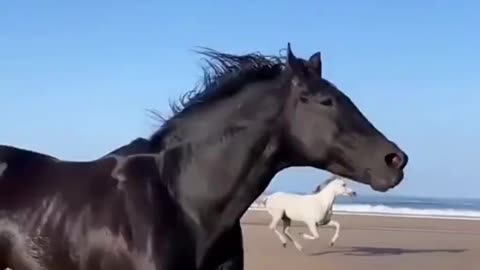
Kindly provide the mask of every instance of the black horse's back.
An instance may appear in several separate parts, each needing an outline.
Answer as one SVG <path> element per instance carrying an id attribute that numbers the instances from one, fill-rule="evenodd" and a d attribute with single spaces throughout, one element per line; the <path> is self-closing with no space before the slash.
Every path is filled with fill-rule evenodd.
<path id="1" fill-rule="evenodd" d="M 80 192 L 90 192 L 85 196 L 92 196 L 101 190 L 111 186 L 114 182 L 110 175 L 112 169 L 116 163 L 115 158 L 106 158 L 102 160 L 87 162 L 77 162 L 63 161 L 51 156 L 36 152 L 8 146 L 0 146 L 0 169 L 3 169 L 0 175 L 0 211 L 16 208 L 20 208 L 24 205 L 31 205 L 32 202 L 38 203 L 44 198 L 61 191 L 66 197 L 73 198 Z"/>
<path id="2" fill-rule="evenodd" d="M 0 145 L 0 211 L 6 210 L 23 201 L 28 201 L 32 193 L 28 192 L 30 190 L 34 190 L 40 188 L 41 184 L 38 176 L 42 175 L 44 171 L 48 169 L 56 160 L 54 157 L 32 151 L 5 145 Z"/>
<path id="3" fill-rule="evenodd" d="M 151 227 L 156 221 L 151 219 L 171 220 L 171 225 L 164 222 L 164 226 L 179 226 L 170 209 L 175 210 L 175 205 L 168 206 L 166 211 L 152 209 L 152 193 L 162 192 L 162 188 L 152 186 L 148 179 L 157 166 L 148 159 L 141 162 L 133 162 L 129 167 L 131 172 L 135 172 L 135 180 L 124 184 L 112 175 L 115 168 L 127 155 L 138 154 L 149 154 L 149 140 L 138 138 L 98 159 L 91 161 L 63 161 L 51 156 L 10 146 L 0 146 L 0 185 L 0 269 L 7 267 L 14 269 L 36 270 L 91 269 L 117 269 L 122 270 L 153 269 L 150 252 L 153 231 Z M 158 198 L 164 198 L 161 203 L 166 205 L 172 202 L 167 194 L 153 194 Z M 169 238 L 174 242 L 177 237 L 172 234 Z M 138 253 L 132 255 L 130 248 L 135 249 Z M 153 211 L 158 214 L 152 216 Z"/>
<path id="4" fill-rule="evenodd" d="M 88 226 L 101 228 L 102 226 L 114 233 L 119 233 L 121 225 L 121 219 L 125 216 L 122 201 L 122 197 L 117 187 L 118 181 L 111 177 L 111 172 L 118 161 L 113 157 L 108 157 L 94 161 L 86 162 L 77 162 L 61 161 L 51 156 L 10 146 L 0 146 L 0 166 L 3 170 L 0 176 L 0 266 L 17 266 L 12 269 L 77 269 L 72 258 L 83 251 L 72 249 L 72 239 L 81 239 L 82 232 Z M 50 256 L 37 260 L 43 254 L 50 254 Z M 55 257 L 55 262 L 49 261 L 49 257 Z"/>
<path id="5" fill-rule="evenodd" d="M 51 156 L 36 152 L 15 147 L 11 146 L 4 145 L 0 145 L 0 177 L 5 176 L 6 171 L 18 173 L 25 171 L 30 169 L 43 168 L 45 164 L 49 163 L 58 159 Z"/>

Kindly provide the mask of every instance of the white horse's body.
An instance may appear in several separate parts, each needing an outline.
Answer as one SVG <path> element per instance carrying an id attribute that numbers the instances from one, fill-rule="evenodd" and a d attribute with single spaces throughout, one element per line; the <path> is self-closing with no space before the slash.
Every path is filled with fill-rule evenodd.
<path id="1" fill-rule="evenodd" d="M 331 206 L 328 201 L 322 201 L 317 199 L 320 197 L 315 194 L 301 195 L 282 192 L 277 192 L 268 197 L 266 204 L 268 210 L 270 214 L 274 213 L 281 209 L 282 213 L 292 220 L 299 221 L 309 220 L 311 219 L 318 223 L 323 219 L 324 214 Z"/>
<path id="2" fill-rule="evenodd" d="M 340 226 L 338 222 L 331 220 L 332 208 L 336 196 L 342 195 L 347 196 L 356 196 L 355 192 L 346 186 L 346 183 L 343 178 L 337 177 L 328 180 L 326 186 L 317 193 L 304 195 L 300 195 L 282 192 L 275 193 L 265 198 L 264 202 L 268 212 L 272 217 L 270 228 L 277 234 L 284 246 L 286 246 L 287 238 L 292 241 L 297 249 L 302 250 L 302 246 L 293 238 L 289 231 L 291 224 L 291 220 L 303 222 L 307 225 L 312 235 L 306 234 L 302 234 L 305 239 L 313 240 L 319 238 L 317 226 L 333 226 L 337 229 L 330 243 L 333 246 L 339 235 Z M 278 231 L 277 226 L 282 219 L 283 223 L 283 232 Z"/>

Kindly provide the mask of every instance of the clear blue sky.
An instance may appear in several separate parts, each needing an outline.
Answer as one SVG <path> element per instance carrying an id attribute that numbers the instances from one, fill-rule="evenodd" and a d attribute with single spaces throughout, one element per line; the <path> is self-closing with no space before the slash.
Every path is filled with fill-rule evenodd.
<path id="1" fill-rule="evenodd" d="M 156 125 L 145 111 L 151 107 L 167 112 L 167 102 L 193 86 L 200 76 L 199 57 L 192 52 L 195 46 L 207 46 L 228 52 L 241 53 L 253 51 L 276 53 L 290 41 L 297 55 L 305 57 L 318 50 L 322 51 L 326 76 L 354 100 L 375 125 L 404 148 L 410 156 L 406 179 L 392 194 L 480 198 L 479 144 L 480 132 L 480 15 L 480 1 L 289 1 L 279 0 L 249 1 L 164 1 L 45 1 L 1 1 L 0 9 L 0 144 L 9 144 L 51 154 L 60 158 L 78 160 L 93 159 L 139 136 L 149 136 Z M 270 188 L 309 192 L 327 174 L 311 169 L 294 169 L 281 173 Z M 373 193 L 368 188 L 359 187 L 361 192 Z"/>

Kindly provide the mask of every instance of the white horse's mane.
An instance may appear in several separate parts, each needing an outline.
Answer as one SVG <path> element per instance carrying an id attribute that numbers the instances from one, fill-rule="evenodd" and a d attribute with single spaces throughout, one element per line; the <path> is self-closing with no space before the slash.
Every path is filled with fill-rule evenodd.
<path id="1" fill-rule="evenodd" d="M 324 189 L 327 186 L 332 182 L 338 179 L 343 179 L 343 177 L 333 174 L 325 180 L 324 181 L 324 182 L 317 186 L 317 187 L 314 192 L 315 193 L 317 193 Z"/>
<path id="2" fill-rule="evenodd" d="M 331 176 L 324 181 L 322 185 L 325 186 L 326 186 L 332 182 L 338 179 L 340 179 L 340 176 L 334 175 Z"/>

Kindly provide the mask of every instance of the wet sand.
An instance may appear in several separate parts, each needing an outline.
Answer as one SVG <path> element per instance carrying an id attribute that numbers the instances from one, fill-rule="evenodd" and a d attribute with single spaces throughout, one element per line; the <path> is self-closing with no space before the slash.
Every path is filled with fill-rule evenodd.
<path id="1" fill-rule="evenodd" d="M 245 251 L 245 270 L 301 270 L 305 269 L 340 270 L 379 270 L 383 269 L 396 270 L 480 270 L 480 221 L 405 218 L 344 215 L 334 215 L 333 219 L 339 221 L 341 226 L 339 239 L 334 247 L 329 247 L 328 244 L 334 232 L 333 228 L 320 228 L 320 240 L 305 240 L 298 232 L 308 232 L 306 227 L 298 223 L 293 223 L 291 232 L 304 247 L 303 253 L 299 252 L 290 242 L 285 249 L 274 232 L 268 229 L 269 217 L 267 213 L 262 211 L 248 211 L 242 219 Z"/>

